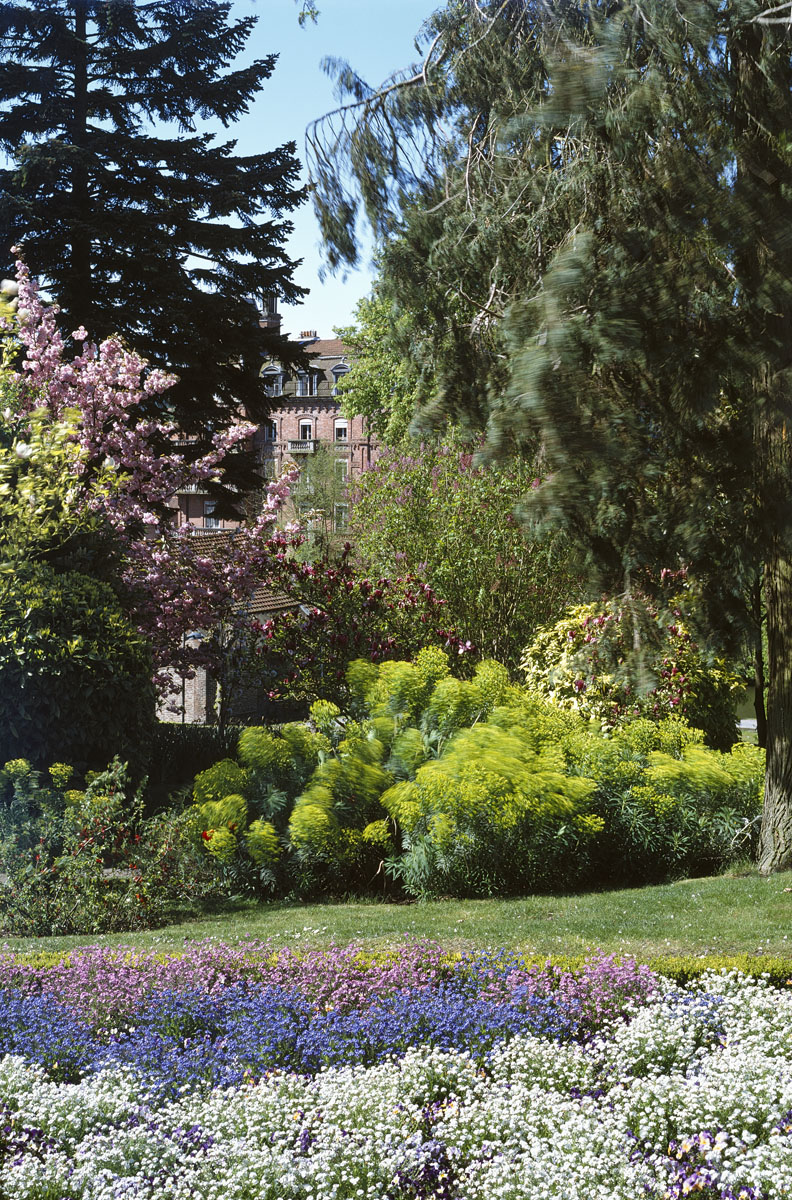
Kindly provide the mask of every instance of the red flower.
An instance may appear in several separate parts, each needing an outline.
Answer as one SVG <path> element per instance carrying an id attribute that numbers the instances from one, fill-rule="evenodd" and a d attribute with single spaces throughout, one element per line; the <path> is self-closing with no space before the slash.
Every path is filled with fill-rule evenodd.
<path id="1" fill-rule="evenodd" d="M 206 841 L 210 841 L 213 835 L 214 830 L 204 830 L 201 834 L 202 839 Z"/>

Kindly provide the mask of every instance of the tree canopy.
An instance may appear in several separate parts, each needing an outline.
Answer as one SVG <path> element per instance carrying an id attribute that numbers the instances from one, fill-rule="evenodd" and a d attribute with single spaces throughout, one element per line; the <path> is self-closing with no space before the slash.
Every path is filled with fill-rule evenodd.
<path id="1" fill-rule="evenodd" d="M 791 182 L 792 42 L 785 26 L 768 23 L 757 0 L 652 0 L 636 3 L 450 0 L 427 24 L 424 66 L 376 93 L 342 72 L 353 106 L 315 143 L 320 184 L 334 154 L 341 154 L 380 235 L 388 239 L 383 257 L 387 285 L 410 312 L 434 360 L 435 386 L 424 418 L 435 423 L 461 417 L 486 429 L 489 454 L 541 448 L 545 482 L 531 495 L 530 515 L 576 539 L 599 579 L 614 592 L 649 586 L 665 570 L 684 571 L 722 637 L 738 622 L 746 626 L 759 573 L 764 573 L 769 649 L 768 769 L 761 863 L 768 870 L 792 864 L 792 659 L 786 637 L 792 600 L 792 474 L 789 449 L 792 288 Z M 339 258 L 351 253 L 332 225 L 355 196 L 324 191 L 325 226 Z M 418 144 L 428 165 L 422 170 L 408 151 Z"/>
<path id="2" fill-rule="evenodd" d="M 284 243 L 292 227 L 285 217 L 303 198 L 296 184 L 299 165 L 292 142 L 253 156 L 235 154 L 235 142 L 205 132 L 205 121 L 218 120 L 226 129 L 247 111 L 275 67 L 276 53 L 235 69 L 231 64 L 246 45 L 256 17 L 231 18 L 231 4 L 204 0 L 21 0 L 0 5 L 0 147 L 7 161 L 0 173 L 0 252 L 7 261 L 14 243 L 22 244 L 28 264 L 61 307 L 64 333 L 84 325 L 98 338 L 119 334 L 151 363 L 175 372 L 179 377 L 166 402 L 184 432 L 201 437 L 227 424 L 242 410 L 258 419 L 267 413 L 259 377 L 262 355 L 274 353 L 287 362 L 296 352 L 283 338 L 259 327 L 258 308 L 265 293 L 291 301 L 301 296 Z M 229 467 L 239 483 L 250 482 L 243 455 Z"/>

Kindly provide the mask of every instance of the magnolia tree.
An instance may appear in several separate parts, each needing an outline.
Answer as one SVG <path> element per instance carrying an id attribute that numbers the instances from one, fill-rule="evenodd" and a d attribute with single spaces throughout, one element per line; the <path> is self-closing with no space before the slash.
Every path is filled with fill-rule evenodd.
<path id="1" fill-rule="evenodd" d="M 212 642 L 200 644 L 186 636 L 190 631 L 245 624 L 244 601 L 273 565 L 285 560 L 285 535 L 274 535 L 275 520 L 298 473 L 292 468 L 267 487 L 261 514 L 233 533 L 220 559 L 209 554 L 203 539 L 175 526 L 167 502 L 179 489 L 219 479 L 227 452 L 253 434 L 253 426 L 242 423 L 214 437 L 212 451 L 193 462 L 174 449 L 175 427 L 166 420 L 143 419 L 140 414 L 166 393 L 174 379 L 162 371 L 148 369 L 145 361 L 113 337 L 95 346 L 82 328 L 71 335 L 82 351 L 70 357 L 55 322 L 56 309 L 44 305 L 24 263 L 17 263 L 19 302 L 15 321 L 4 320 L 5 352 L 2 375 L 4 404 L 0 424 L 0 547 L 3 571 L 12 572 L 21 562 L 45 558 L 80 532 L 108 536 L 117 562 L 115 585 L 125 607 L 150 648 L 161 693 L 170 690 L 173 670 L 185 674 L 200 664 L 212 668 Z"/>

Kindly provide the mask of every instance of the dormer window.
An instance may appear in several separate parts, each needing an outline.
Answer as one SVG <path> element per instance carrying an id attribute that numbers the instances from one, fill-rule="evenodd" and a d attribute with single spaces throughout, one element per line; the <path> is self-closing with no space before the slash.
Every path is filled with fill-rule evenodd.
<path id="1" fill-rule="evenodd" d="M 261 376 L 263 380 L 265 393 L 270 398 L 280 397 L 283 392 L 283 383 L 284 373 L 280 367 L 270 366 L 261 371 Z"/>
<path id="2" fill-rule="evenodd" d="M 333 382 L 332 395 L 334 396 L 338 395 L 338 385 L 341 379 L 349 372 L 350 368 L 348 364 L 344 363 L 339 363 L 332 367 Z"/>
<path id="3" fill-rule="evenodd" d="M 220 527 L 220 520 L 215 514 L 216 505 L 217 501 L 212 499 L 203 501 L 203 527 L 207 529 L 216 529 Z"/>
<path id="4" fill-rule="evenodd" d="M 299 371 L 297 377 L 297 397 L 311 397 L 317 395 L 318 387 L 318 374 L 312 371 L 306 372 Z"/>

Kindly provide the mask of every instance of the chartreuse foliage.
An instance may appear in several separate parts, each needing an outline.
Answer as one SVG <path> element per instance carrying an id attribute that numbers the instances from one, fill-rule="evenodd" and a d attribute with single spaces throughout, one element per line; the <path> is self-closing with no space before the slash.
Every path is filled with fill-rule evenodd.
<path id="1" fill-rule="evenodd" d="M 280 732 L 248 728 L 240 737 L 238 761 L 224 760 L 196 778 L 195 795 L 206 849 L 240 879 L 252 880 L 251 864 L 259 867 L 258 882 L 304 895 L 368 890 L 388 876 L 412 895 L 505 895 L 618 881 L 647 882 L 715 868 L 750 849 L 760 798 L 763 754 L 757 747 L 737 746 L 727 755 L 704 747 L 701 734 L 680 720 L 638 719 L 605 735 L 599 725 L 510 683 L 505 667 L 482 662 L 469 682 L 451 677 L 445 655 L 434 647 L 421 651 L 414 662 L 353 663 L 347 676 L 354 710 L 348 717 L 327 701 L 313 705 L 310 723 L 289 725 Z"/>
<path id="2" fill-rule="evenodd" d="M 708 663 L 696 643 L 679 609 L 663 614 L 643 604 L 600 604 L 572 607 L 559 622 L 542 630 L 524 652 L 521 664 L 527 687 L 610 728 L 644 715 L 656 719 L 677 715 L 703 731 L 708 744 L 725 750 L 736 740 L 735 703 L 744 686 L 722 658 Z"/>
<path id="3" fill-rule="evenodd" d="M 406 850 L 395 870 L 409 892 L 420 895 L 470 895 L 517 894 L 550 886 L 563 874 L 567 885 L 577 883 L 585 874 L 588 844 L 602 829 L 603 821 L 589 810 L 595 782 L 566 774 L 562 753 L 550 746 L 537 753 L 519 735 L 483 723 L 456 733 L 442 757 L 418 768 L 414 781 L 398 783 L 383 796 L 383 803 L 402 830 Z"/>

